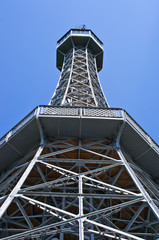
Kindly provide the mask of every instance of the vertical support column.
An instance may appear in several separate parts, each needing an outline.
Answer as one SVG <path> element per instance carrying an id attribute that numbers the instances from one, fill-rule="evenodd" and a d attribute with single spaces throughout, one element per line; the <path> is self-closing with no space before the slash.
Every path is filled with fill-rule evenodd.
<path id="1" fill-rule="evenodd" d="M 91 89 L 92 95 L 95 105 L 96 106 L 98 107 L 98 103 L 95 96 L 93 86 L 92 85 L 92 81 L 90 76 L 90 72 L 88 60 L 88 48 L 86 48 L 85 52 L 86 50 L 86 64 L 88 73 L 88 77 L 89 83 Z"/>
<path id="2" fill-rule="evenodd" d="M 93 204 L 93 199 L 92 196 L 89 200 L 91 207 L 90 208 L 90 212 L 94 211 L 93 210 L 93 206 L 92 208 Z M 94 240 L 94 233 L 91 233 L 90 238 L 90 240 Z M 90 228 L 92 229 L 90 230 L 94 230 L 94 228 L 93 223 Z M 90 193 L 92 193 L 92 187 L 90 187 Z"/>
<path id="3" fill-rule="evenodd" d="M 66 200 L 64 196 L 62 199 L 62 208 L 64 211 L 65 205 Z M 64 233 L 62 231 L 60 234 L 60 240 L 64 240 Z M 66 191 L 66 187 L 64 186 L 63 192 L 65 193 Z M 63 225 L 61 228 L 62 230 Z"/>
<path id="4" fill-rule="evenodd" d="M 51 99 L 50 100 L 49 104 L 47 105 L 56 105 L 57 98 L 55 101 L 55 104 L 53 104 L 54 100 L 54 97 L 59 94 L 57 93 L 58 91 L 56 90 L 60 87 L 61 81 L 60 82 L 62 75 L 62 74 L 64 70 L 65 62 L 66 54 L 65 56 L 62 52 L 62 54 L 64 58 L 64 59 L 63 63 L 60 77 L 57 85 L 54 93 L 53 94 Z"/>
<path id="5" fill-rule="evenodd" d="M 66 86 L 65 92 L 63 98 L 61 102 L 61 105 L 64 105 L 67 97 L 69 86 L 70 88 L 70 84 L 72 76 L 73 69 L 74 61 L 75 48 L 73 46 L 73 50 L 72 59 L 71 68 L 69 78 L 67 84 L 67 88 Z M 70 107 L 72 104 L 72 100 L 71 98 Z"/>
<path id="6" fill-rule="evenodd" d="M 100 82 L 98 74 L 97 63 L 96 59 L 97 55 L 94 57 L 94 62 L 95 66 L 97 79 L 100 89 L 100 90 L 102 94 L 101 99 L 102 99 L 104 104 L 103 105 L 104 107 L 108 107 L 109 108 L 110 107 L 104 94 L 101 83 Z"/>
<path id="7" fill-rule="evenodd" d="M 83 216 L 83 195 L 82 197 L 83 192 L 83 188 L 82 175 L 79 175 L 79 184 L 78 182 L 79 188 L 79 196 L 80 194 L 79 199 L 79 217 Z M 84 231 L 83 218 L 80 218 L 79 221 L 79 240 L 84 240 Z"/>

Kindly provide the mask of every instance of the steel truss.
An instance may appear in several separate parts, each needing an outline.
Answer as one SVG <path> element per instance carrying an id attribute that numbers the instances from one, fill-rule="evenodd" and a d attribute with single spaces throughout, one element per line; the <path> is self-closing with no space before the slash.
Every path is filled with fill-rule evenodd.
<path id="1" fill-rule="evenodd" d="M 125 153 L 112 142 L 107 139 L 100 139 L 52 138 L 43 143 L 32 156 L 26 159 L 22 159 L 17 163 L 15 167 L 7 171 L 0 184 L 1 194 L 0 223 L 1 239 L 5 240 L 20 239 L 52 239 L 56 238 L 61 239 L 88 239 L 92 240 L 97 239 L 153 239 L 159 235 L 155 227 L 159 222 L 159 193 L 149 177 L 138 167 L 134 163 L 128 164 Z"/>
<path id="2" fill-rule="evenodd" d="M 50 102 L 50 105 L 59 106 L 59 105 L 72 106 L 85 106 L 108 107 L 108 104 L 103 93 L 98 76 L 97 68 L 96 63 L 96 56 L 92 53 L 90 51 L 88 47 L 74 46 L 68 53 L 64 55 L 64 60 L 61 74 L 60 79 L 54 94 Z"/>
<path id="3" fill-rule="evenodd" d="M 120 141 L 127 118 L 132 127 L 138 129 L 138 133 L 151 143 L 151 147 L 156 146 L 136 123 L 129 117 L 115 109 L 110 109 L 102 90 L 98 77 L 98 72 L 102 67 L 102 57 L 103 49 L 101 41 L 89 30 L 71 30 L 58 41 L 57 54 L 58 69 L 62 70 L 57 87 L 49 104 L 54 106 L 39 108 L 25 119 L 1 140 L 1 144 L 7 143 L 13 148 L 9 141 L 24 125 L 32 123 L 35 127 L 32 116 L 36 114 L 35 120 L 41 141 L 38 149 L 32 145 L 33 150 L 27 150 L 22 158 L 17 160 L 0 178 L 0 238 L 4 240 L 19 240 L 23 239 L 50 240 L 82 240 L 86 239 L 91 240 L 106 239 L 131 240 L 156 239 L 159 235 L 159 191 L 149 175 L 133 162 L 133 157 L 130 152 L 126 154 L 120 145 Z M 92 138 L 88 135 L 70 135 L 71 123 L 79 118 L 83 122 L 82 116 L 93 119 L 97 117 L 110 118 L 105 124 L 120 118 L 122 122 L 119 128 L 115 128 L 113 137 L 108 138 L 108 134 Z M 50 133 L 52 124 L 47 118 L 44 126 L 39 116 L 51 118 L 55 116 L 61 120 L 61 116 L 67 115 L 66 122 L 70 124 L 67 136 L 63 134 L 57 136 L 54 131 Z M 49 125 L 49 135 L 45 135 L 45 127 Z M 59 132 L 59 122 L 53 121 Z M 25 142 L 25 134 L 20 136 Z M 13 162 L 9 158 L 8 163 Z"/>

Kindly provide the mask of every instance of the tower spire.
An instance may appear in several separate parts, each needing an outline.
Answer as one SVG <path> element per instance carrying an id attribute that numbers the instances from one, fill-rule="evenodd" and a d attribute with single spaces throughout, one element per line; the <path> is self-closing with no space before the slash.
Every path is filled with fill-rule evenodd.
<path id="1" fill-rule="evenodd" d="M 102 68 L 103 58 L 103 44 L 95 35 L 91 30 L 81 29 L 70 29 L 57 43 L 57 68 L 61 71 L 61 75 L 57 86 L 54 94 L 49 104 L 49 105 L 64 106 L 69 106 L 92 107 L 109 107 L 107 101 L 105 97 L 99 80 L 98 73 Z"/>

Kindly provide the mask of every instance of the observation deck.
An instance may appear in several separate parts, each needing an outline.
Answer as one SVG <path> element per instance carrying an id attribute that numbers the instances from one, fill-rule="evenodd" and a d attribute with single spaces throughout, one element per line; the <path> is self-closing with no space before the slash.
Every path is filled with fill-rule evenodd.
<path id="1" fill-rule="evenodd" d="M 159 181 L 159 169 L 158 165 L 159 161 L 159 146 L 153 140 L 135 121 L 125 110 L 118 108 L 80 108 L 76 107 L 54 106 L 43 105 L 37 107 L 12 129 L 0 139 L 0 174 L 14 164 L 21 157 L 25 156 L 30 148 L 37 148 L 40 143 L 40 131 L 42 130 L 46 138 L 56 136 L 61 137 L 65 136 L 66 137 L 91 138 L 95 135 L 98 139 L 107 137 L 113 141 L 115 140 L 118 134 L 120 135 L 119 142 L 122 146 L 122 148 L 132 156 L 135 164 L 139 166 L 147 172 L 158 185 Z"/>
<path id="2" fill-rule="evenodd" d="M 103 44 L 100 40 L 91 30 L 81 29 L 71 29 L 61 38 L 57 41 L 57 67 L 61 72 L 64 58 L 64 55 L 71 49 L 76 46 L 88 47 L 91 52 L 96 56 L 96 61 L 98 73 L 102 68 L 103 62 Z"/>

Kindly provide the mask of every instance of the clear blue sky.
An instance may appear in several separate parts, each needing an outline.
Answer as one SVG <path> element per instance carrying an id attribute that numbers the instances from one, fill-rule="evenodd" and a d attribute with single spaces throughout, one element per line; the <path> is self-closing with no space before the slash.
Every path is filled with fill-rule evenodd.
<path id="1" fill-rule="evenodd" d="M 0 108 L 0 138 L 39 104 L 48 104 L 57 84 L 60 74 L 56 67 L 56 41 L 71 28 L 84 24 L 94 32 L 104 42 L 104 60 L 103 69 L 99 75 L 103 89 L 110 106 L 124 108 L 144 129 L 158 144 L 159 142 L 158 126 L 159 124 L 159 18 L 159 0 L 82 0 L 78 1 L 74 0 L 0 0 Z"/>

